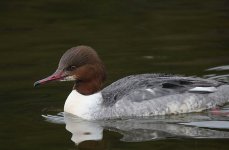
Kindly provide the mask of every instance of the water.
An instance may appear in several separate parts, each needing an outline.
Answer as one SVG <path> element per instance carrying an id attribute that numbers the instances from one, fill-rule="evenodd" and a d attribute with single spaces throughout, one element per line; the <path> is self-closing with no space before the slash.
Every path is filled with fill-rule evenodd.
<path id="1" fill-rule="evenodd" d="M 0 0 L 0 42 L 0 64 L 1 68 L 0 79 L 0 115 L 1 119 L 0 128 L 0 149 L 43 149 L 121 149 L 228 149 L 228 122 L 227 106 L 220 108 L 216 112 L 209 111 L 198 114 L 175 116 L 171 118 L 153 118 L 134 120 L 119 120 L 115 122 L 95 123 L 95 127 L 99 127 L 99 134 L 103 130 L 102 139 L 98 141 L 91 140 L 82 142 L 78 145 L 71 139 L 72 135 L 71 129 L 66 130 L 63 121 L 63 116 L 56 117 L 58 113 L 62 112 L 65 99 L 72 89 L 72 83 L 54 83 L 34 89 L 32 85 L 35 81 L 52 73 L 56 68 L 60 57 L 68 48 L 82 44 L 89 45 L 96 49 L 106 66 L 108 73 L 107 85 L 126 75 L 155 72 L 182 74 L 189 76 L 198 76 L 212 78 L 219 78 L 228 81 L 229 70 L 225 69 L 229 62 L 229 52 L 228 48 L 229 30 L 228 18 L 229 14 L 228 0 L 211 0 L 207 1 L 201 0 L 166 0 L 162 1 L 156 0 L 109 0 L 90 1 L 86 0 L 70 0 L 66 1 L 58 0 Z M 59 119 L 59 123 L 51 123 L 41 115 L 52 115 Z M 209 69 L 222 66 L 221 69 Z M 76 118 L 72 118 L 73 126 Z"/>

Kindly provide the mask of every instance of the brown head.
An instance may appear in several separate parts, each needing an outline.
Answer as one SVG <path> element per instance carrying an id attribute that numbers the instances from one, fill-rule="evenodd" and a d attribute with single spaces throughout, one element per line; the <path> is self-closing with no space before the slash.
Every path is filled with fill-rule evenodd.
<path id="1" fill-rule="evenodd" d="M 39 84 L 44 84 L 51 81 L 73 81 L 75 82 L 74 87 L 75 90 L 84 95 L 89 95 L 95 93 L 100 90 L 101 90 L 104 80 L 105 81 L 106 77 L 105 68 L 102 62 L 97 54 L 95 50 L 90 47 L 86 46 L 78 46 L 70 49 L 65 52 L 61 58 L 57 69 L 52 75 L 48 77 L 38 81 L 34 83 L 34 86 L 41 85 Z"/>

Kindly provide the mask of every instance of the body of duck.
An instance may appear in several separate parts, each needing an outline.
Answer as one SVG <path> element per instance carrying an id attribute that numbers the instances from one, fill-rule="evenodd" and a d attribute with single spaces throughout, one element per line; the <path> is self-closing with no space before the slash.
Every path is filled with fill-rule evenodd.
<path id="1" fill-rule="evenodd" d="M 178 76 L 161 74 L 148 74 L 132 75 L 121 79 L 102 89 L 103 84 L 106 78 L 105 67 L 95 51 L 91 47 L 85 46 L 78 46 L 70 49 L 61 57 L 58 68 L 54 74 L 42 80 L 35 82 L 35 85 L 42 84 L 47 82 L 56 80 L 67 81 L 71 80 L 75 82 L 73 90 L 68 97 L 65 103 L 64 111 L 88 120 L 120 118 L 129 117 L 136 117 L 160 115 L 178 114 L 181 113 L 197 112 L 212 108 L 218 105 L 222 105 L 229 101 L 229 85 L 226 83 L 218 81 L 199 78 Z"/>

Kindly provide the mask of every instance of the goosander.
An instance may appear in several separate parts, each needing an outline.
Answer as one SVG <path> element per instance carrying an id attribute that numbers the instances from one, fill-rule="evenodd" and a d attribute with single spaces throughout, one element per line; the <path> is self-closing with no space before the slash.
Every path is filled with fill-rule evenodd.
<path id="1" fill-rule="evenodd" d="M 214 80 L 205 79 L 194 77 L 187 77 L 162 74 L 148 74 L 132 75 L 122 78 L 103 89 L 102 90 L 103 84 L 106 78 L 106 74 L 104 65 L 95 50 L 88 46 L 77 46 L 66 51 L 61 58 L 57 70 L 50 76 L 34 83 L 35 86 L 52 81 L 74 81 L 74 86 L 64 105 L 64 111 L 66 112 L 88 120 L 111 119 L 129 117 L 138 117 L 175 114 L 183 113 L 198 112 L 224 104 L 229 101 L 229 84 L 227 83 Z"/>

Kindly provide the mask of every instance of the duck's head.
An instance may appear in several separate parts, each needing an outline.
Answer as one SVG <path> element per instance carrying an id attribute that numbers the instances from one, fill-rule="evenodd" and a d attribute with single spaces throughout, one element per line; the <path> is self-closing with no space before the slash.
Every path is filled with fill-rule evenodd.
<path id="1" fill-rule="evenodd" d="M 74 89 L 75 90 L 84 95 L 89 95 L 95 93 L 101 89 L 106 77 L 105 68 L 102 62 L 97 54 L 95 50 L 90 47 L 86 46 L 78 46 L 70 49 L 65 52 L 61 58 L 57 69 L 52 75 L 45 78 L 34 83 L 34 86 L 36 86 L 47 83 L 53 81 L 73 81 L 75 82 Z"/>

